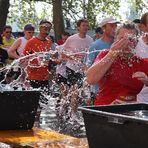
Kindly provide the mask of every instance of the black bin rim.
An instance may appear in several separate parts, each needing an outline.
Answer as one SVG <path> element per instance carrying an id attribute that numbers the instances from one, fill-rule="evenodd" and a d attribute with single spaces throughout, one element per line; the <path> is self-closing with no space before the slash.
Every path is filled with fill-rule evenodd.
<path id="1" fill-rule="evenodd" d="M 100 109 L 104 107 L 121 107 L 121 106 L 123 107 L 125 105 L 132 105 L 130 106 L 135 105 L 148 105 L 147 103 L 131 103 L 129 104 L 124 104 L 120 105 L 122 104 L 113 105 L 109 105 L 93 106 L 86 106 L 78 107 L 78 110 L 82 111 L 82 113 L 92 114 L 94 115 L 98 115 L 102 117 L 115 118 L 120 119 L 126 121 L 130 121 L 143 123 L 148 124 L 148 119 L 138 118 L 139 117 L 125 115 L 123 114 L 113 113 L 106 111 L 96 110 L 92 108 L 95 107 L 99 109 L 100 107 Z"/>

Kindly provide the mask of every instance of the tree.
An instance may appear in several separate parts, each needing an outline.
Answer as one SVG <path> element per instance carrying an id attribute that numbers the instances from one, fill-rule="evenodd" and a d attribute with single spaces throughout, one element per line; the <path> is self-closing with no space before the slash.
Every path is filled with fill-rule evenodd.
<path id="1" fill-rule="evenodd" d="M 56 38 L 57 39 L 61 38 L 61 33 L 64 31 L 65 27 L 63 22 L 67 20 L 71 20 L 76 22 L 80 18 L 84 17 L 89 20 L 90 25 L 90 29 L 94 29 L 98 24 L 97 23 L 101 22 L 98 20 L 103 18 L 102 17 L 110 15 L 114 16 L 118 16 L 120 19 L 119 9 L 121 0 L 15 0 L 15 6 L 17 1 L 19 1 L 19 5 L 18 3 L 17 8 L 15 11 L 11 11 L 11 19 L 14 19 L 14 21 L 18 21 L 18 23 L 21 27 L 25 22 L 33 22 L 34 25 L 38 24 L 39 20 L 44 19 L 46 19 L 46 14 L 47 16 L 51 14 L 53 18 L 54 30 Z M 39 17 L 35 15 L 36 11 L 34 6 L 36 2 L 40 2 L 38 1 L 47 3 L 51 5 L 53 11 L 49 12 L 48 13 L 46 8 L 43 15 L 39 19 Z M 136 9 L 137 13 L 141 13 L 145 5 L 144 5 L 143 1 L 135 0 L 136 2 Z M 27 7 L 24 5 L 29 5 L 30 7 L 25 8 Z M 7 0 L 3 0 L 4 2 L 9 1 Z"/>
<path id="2" fill-rule="evenodd" d="M 0 0 L 0 15 L 1 13 L 0 20 L 0 32 L 2 32 L 4 25 L 5 27 L 7 16 L 9 11 L 8 10 L 10 5 L 9 0 Z"/>
<path id="3" fill-rule="evenodd" d="M 55 36 L 56 39 L 60 39 L 61 37 L 61 35 L 64 31 L 64 24 L 63 17 L 62 4 L 62 0 L 52 0 L 53 8 L 53 22 L 54 26 Z"/>

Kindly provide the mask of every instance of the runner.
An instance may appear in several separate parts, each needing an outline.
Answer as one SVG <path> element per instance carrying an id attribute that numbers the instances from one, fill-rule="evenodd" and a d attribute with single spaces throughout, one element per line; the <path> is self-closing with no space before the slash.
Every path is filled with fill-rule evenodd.
<path id="1" fill-rule="evenodd" d="M 46 52 L 50 51 L 51 45 L 51 40 L 50 40 L 46 38 L 48 35 L 51 29 L 52 25 L 49 21 L 45 20 L 42 20 L 39 25 L 39 34 L 35 37 L 31 38 L 27 43 L 22 54 L 27 55 L 39 52 Z M 27 67 L 27 74 L 28 74 L 27 78 L 30 82 L 31 86 L 34 88 L 42 88 L 40 89 L 48 91 L 49 87 L 48 81 L 49 79 L 48 65 L 48 61 L 45 62 L 44 65 L 41 65 L 39 64 L 41 59 L 33 58 L 29 63 L 29 65 Z"/>

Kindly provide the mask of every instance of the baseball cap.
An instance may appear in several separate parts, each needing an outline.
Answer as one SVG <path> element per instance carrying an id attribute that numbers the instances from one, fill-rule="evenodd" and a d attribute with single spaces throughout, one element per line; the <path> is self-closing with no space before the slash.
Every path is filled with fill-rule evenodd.
<path id="1" fill-rule="evenodd" d="M 35 28 L 31 25 L 33 24 L 27 24 L 26 26 L 25 24 L 24 30 L 26 31 L 33 30 L 33 32 Z"/>
<path id="2" fill-rule="evenodd" d="M 121 23 L 112 17 L 107 17 L 109 18 L 105 18 L 101 21 L 100 26 L 101 27 L 102 27 L 107 24 L 110 23 Z"/>

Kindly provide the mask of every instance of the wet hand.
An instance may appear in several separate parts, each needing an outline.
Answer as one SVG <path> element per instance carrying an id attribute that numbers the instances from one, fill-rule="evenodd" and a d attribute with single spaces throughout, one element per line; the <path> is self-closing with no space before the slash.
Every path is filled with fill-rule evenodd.
<path id="1" fill-rule="evenodd" d="M 143 72 L 135 72 L 132 76 L 132 78 L 136 78 L 141 81 L 146 85 L 148 85 L 148 76 Z"/>
<path id="2" fill-rule="evenodd" d="M 111 49 L 109 50 L 116 52 L 118 52 L 119 54 L 122 53 L 123 53 L 124 49 L 127 47 L 128 43 L 128 39 L 126 37 L 122 37 L 124 38 L 119 39 L 115 42 L 113 43 Z"/>

